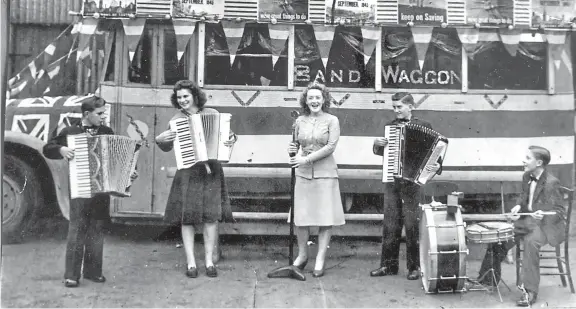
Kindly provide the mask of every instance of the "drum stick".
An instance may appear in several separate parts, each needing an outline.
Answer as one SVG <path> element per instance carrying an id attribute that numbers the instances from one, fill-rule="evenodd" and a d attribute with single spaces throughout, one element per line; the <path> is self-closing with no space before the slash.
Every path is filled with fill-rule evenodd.
<path id="1" fill-rule="evenodd" d="M 516 214 L 510 213 L 506 213 L 505 216 L 525 216 L 532 215 L 535 213 L 514 213 Z M 557 213 L 553 211 L 548 211 L 548 212 L 545 211 L 540 213 L 543 215 L 554 215 Z"/>

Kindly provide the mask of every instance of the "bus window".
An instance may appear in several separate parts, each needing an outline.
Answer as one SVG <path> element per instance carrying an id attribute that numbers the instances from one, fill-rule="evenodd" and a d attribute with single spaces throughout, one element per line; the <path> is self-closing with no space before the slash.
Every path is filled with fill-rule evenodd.
<path id="1" fill-rule="evenodd" d="M 501 41 L 495 41 L 491 42 L 479 42 L 479 46 L 476 49 L 473 59 L 469 59 L 469 89 L 488 89 L 533 90 L 545 90 L 547 86 L 546 58 L 547 60 L 546 43 L 542 42 L 521 42 L 517 45 L 518 49 L 513 57 Z"/>
<path id="2" fill-rule="evenodd" d="M 221 85 L 226 84 L 228 75 L 230 71 L 230 57 L 223 28 L 221 23 L 206 23 L 205 30 L 205 67 L 204 78 L 206 84 L 214 84 Z"/>
<path id="3" fill-rule="evenodd" d="M 295 86 L 306 86 L 310 83 L 316 81 L 325 83 L 325 72 L 324 65 L 321 58 L 319 48 L 315 36 L 313 28 L 311 25 L 295 25 L 295 42 L 294 77 L 294 82 Z"/>
<path id="4" fill-rule="evenodd" d="M 172 24 L 163 29 L 163 72 L 164 76 L 163 80 L 163 84 L 168 85 L 174 85 L 178 80 L 188 79 L 189 71 L 189 56 L 190 43 L 186 48 L 185 52 L 178 61 L 176 38 L 175 32 Z"/>
<path id="5" fill-rule="evenodd" d="M 325 77 L 327 86 L 332 87 L 359 88 L 374 88 L 374 66 L 370 67 L 368 72 L 365 64 L 363 50 L 363 40 L 361 27 L 352 27 L 336 26 L 334 36 L 328 57 Z"/>
<path id="6" fill-rule="evenodd" d="M 152 48 L 153 34 L 154 27 L 148 23 L 146 24 L 132 60 L 128 72 L 128 80 L 133 83 L 150 84 L 151 82 L 151 60 L 153 56 Z"/>
<path id="7" fill-rule="evenodd" d="M 455 29 L 441 28 L 434 28 L 421 66 L 411 30 L 404 27 L 386 28 L 382 34 L 382 88 L 424 89 L 461 89 L 461 77 L 462 47 Z"/>

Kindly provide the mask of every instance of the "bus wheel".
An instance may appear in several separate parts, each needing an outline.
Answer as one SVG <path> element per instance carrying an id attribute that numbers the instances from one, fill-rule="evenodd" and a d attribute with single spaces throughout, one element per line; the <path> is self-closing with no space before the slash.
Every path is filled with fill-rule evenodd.
<path id="1" fill-rule="evenodd" d="M 31 211 L 37 206 L 39 199 L 39 184 L 33 169 L 21 159 L 11 155 L 5 155 L 4 160 L 3 189 L 2 190 L 3 197 L 2 206 L 2 243 L 14 243 L 21 242 L 25 233 L 28 229 Z"/>

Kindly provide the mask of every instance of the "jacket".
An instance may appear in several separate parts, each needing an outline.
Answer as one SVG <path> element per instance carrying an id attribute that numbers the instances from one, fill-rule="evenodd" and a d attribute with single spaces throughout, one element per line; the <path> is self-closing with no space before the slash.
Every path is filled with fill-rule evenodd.
<path id="1" fill-rule="evenodd" d="M 300 154 L 309 160 L 311 164 L 305 164 L 298 167 L 295 172 L 297 176 L 308 179 L 321 178 L 338 178 L 337 164 L 333 155 L 339 140 L 340 134 L 340 129 L 338 117 L 324 112 L 319 118 L 312 118 L 306 115 L 298 117 L 295 124 L 295 135 L 300 147 Z"/>

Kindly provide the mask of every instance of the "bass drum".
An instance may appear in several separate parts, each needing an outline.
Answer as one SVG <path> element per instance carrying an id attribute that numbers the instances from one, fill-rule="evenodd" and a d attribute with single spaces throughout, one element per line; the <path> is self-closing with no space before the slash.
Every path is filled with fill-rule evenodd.
<path id="1" fill-rule="evenodd" d="M 459 206 L 448 206 L 446 205 L 434 206 L 428 205 L 422 205 L 420 228 L 420 254 L 421 276 L 423 287 L 426 293 L 461 292 L 465 291 L 466 273 L 466 266 L 467 256 L 469 252 L 467 248 L 465 226 Z"/>

